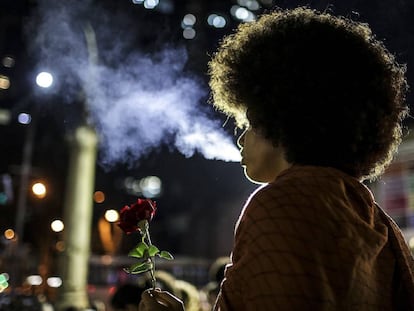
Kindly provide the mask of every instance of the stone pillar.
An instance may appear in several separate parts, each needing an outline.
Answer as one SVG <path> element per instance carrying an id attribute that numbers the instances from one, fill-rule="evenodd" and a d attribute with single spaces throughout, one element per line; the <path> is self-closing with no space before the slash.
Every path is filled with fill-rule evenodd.
<path id="1" fill-rule="evenodd" d="M 75 307 L 81 310 L 89 308 L 89 302 L 87 289 L 90 248 L 91 229 L 93 206 L 93 197 L 97 148 L 97 136 L 95 130 L 88 126 L 80 126 L 75 131 L 73 136 L 70 140 L 70 159 L 65 197 L 64 210 L 64 218 L 65 230 L 64 228 L 65 247 L 59 269 L 62 282 L 57 303 L 57 310 L 64 310 L 69 307 Z"/>

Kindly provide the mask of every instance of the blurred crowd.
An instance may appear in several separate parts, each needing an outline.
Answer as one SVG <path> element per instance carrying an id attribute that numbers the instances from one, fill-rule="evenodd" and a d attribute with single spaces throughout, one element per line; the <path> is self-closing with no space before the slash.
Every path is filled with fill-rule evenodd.
<path id="1" fill-rule="evenodd" d="M 155 275 L 157 282 L 156 287 L 169 292 L 182 300 L 187 311 L 211 311 L 220 288 L 220 284 L 224 277 L 224 273 L 225 267 L 230 261 L 229 257 L 219 257 L 214 261 L 209 270 L 209 280 L 203 287 L 197 287 L 189 282 L 184 280 L 178 279 L 168 272 L 161 270 L 156 271 Z M 140 301 L 142 292 L 151 287 L 147 281 L 140 283 L 126 283 L 119 286 L 111 299 L 110 304 L 113 311 L 136 311 Z"/>
<path id="2" fill-rule="evenodd" d="M 183 302 L 187 311 L 211 311 L 219 291 L 220 284 L 224 277 L 224 273 L 225 267 L 230 261 L 229 257 L 218 257 L 211 265 L 208 272 L 208 279 L 205 284 L 201 286 L 197 286 L 189 282 L 176 277 L 172 273 L 165 270 L 157 270 L 155 273 L 156 281 L 156 287 L 168 291 L 181 299 Z M 69 307 L 63 311 L 137 311 L 142 292 L 151 287 L 151 281 L 144 277 L 132 280 L 128 279 L 118 284 L 106 305 L 103 301 L 95 300 L 91 301 L 91 305 L 89 309 L 81 310 Z M 0 294 L 0 311 L 57 311 L 52 303 L 48 302 L 44 296 L 31 292 L 11 292 L 6 291 Z"/>

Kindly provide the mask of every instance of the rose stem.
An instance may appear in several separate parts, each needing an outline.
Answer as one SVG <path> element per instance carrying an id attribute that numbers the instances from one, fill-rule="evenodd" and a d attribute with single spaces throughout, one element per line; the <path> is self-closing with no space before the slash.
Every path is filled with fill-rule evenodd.
<path id="1" fill-rule="evenodd" d="M 154 275 L 155 267 L 155 261 L 153 257 L 154 256 L 150 256 L 150 260 L 152 264 L 152 268 L 150 270 L 152 284 L 153 290 L 155 290 L 156 282 L 155 273 Z M 153 245 L 152 244 L 149 232 L 149 225 L 148 225 L 144 228 L 146 228 L 146 235 L 148 242 L 149 246 Z"/>

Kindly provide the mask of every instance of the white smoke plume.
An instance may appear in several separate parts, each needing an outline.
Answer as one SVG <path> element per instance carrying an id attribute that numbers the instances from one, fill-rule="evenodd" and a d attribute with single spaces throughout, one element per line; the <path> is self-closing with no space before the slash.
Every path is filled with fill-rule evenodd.
<path id="1" fill-rule="evenodd" d="M 220 122 L 212 118 L 211 107 L 205 104 L 207 91 L 198 79 L 185 73 L 184 69 L 188 56 L 184 47 L 168 46 L 168 42 L 164 42 L 159 51 L 150 53 L 142 51 L 137 46 L 131 47 L 136 31 L 150 31 L 137 22 L 136 29 L 125 28 L 126 23 L 127 18 L 116 12 L 109 12 L 98 7 L 88 0 L 72 1 L 41 0 L 33 23 L 29 24 L 32 51 L 39 58 L 39 66 L 47 66 L 57 77 L 60 90 L 69 102 L 78 96 L 80 86 L 84 91 L 90 115 L 98 131 L 100 138 L 102 162 L 109 165 L 117 162 L 134 161 L 163 144 L 172 145 L 188 158 L 198 151 L 206 158 L 228 161 L 240 161 L 240 155 L 232 139 L 223 129 Z M 86 42 L 85 31 L 92 24 L 96 37 L 98 58 L 96 63 L 90 59 L 91 53 Z"/>

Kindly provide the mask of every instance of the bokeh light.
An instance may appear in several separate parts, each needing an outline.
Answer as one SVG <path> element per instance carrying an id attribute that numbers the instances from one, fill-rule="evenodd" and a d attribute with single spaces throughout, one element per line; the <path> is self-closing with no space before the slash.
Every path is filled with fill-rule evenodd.
<path id="1" fill-rule="evenodd" d="M 216 28 L 223 28 L 225 27 L 227 23 L 225 18 L 223 16 L 215 14 L 210 14 L 207 19 L 208 24 Z"/>
<path id="2" fill-rule="evenodd" d="M 147 176 L 149 177 L 142 178 L 140 181 L 140 187 L 143 195 L 148 198 L 153 198 L 159 196 L 161 192 L 162 188 L 162 183 L 160 178 L 156 176 Z"/>
<path id="3" fill-rule="evenodd" d="M 143 4 L 146 9 L 153 9 L 159 4 L 159 0 L 145 0 Z"/>
<path id="4" fill-rule="evenodd" d="M 93 198 L 96 203 L 103 203 L 105 200 L 105 193 L 101 191 L 95 191 L 93 195 Z"/>
<path id="5" fill-rule="evenodd" d="M 15 65 L 15 61 L 13 57 L 9 56 L 5 56 L 2 60 L 2 65 L 7 68 L 11 68 Z"/>
<path id="6" fill-rule="evenodd" d="M 106 211 L 104 216 L 107 221 L 110 222 L 115 222 L 119 220 L 119 215 L 118 211 L 117 211 L 113 209 L 110 209 Z"/>
<path id="7" fill-rule="evenodd" d="M 49 88 L 53 83 L 53 79 L 54 81 L 52 74 L 48 72 L 40 72 L 36 77 L 36 82 L 39 87 L 45 88 Z"/>
<path id="8" fill-rule="evenodd" d="M 11 112 L 9 110 L 0 108 L 0 124 L 4 125 L 9 123 L 11 119 Z"/>
<path id="9" fill-rule="evenodd" d="M 3 90 L 9 89 L 10 85 L 10 81 L 8 77 L 4 75 L 0 75 L 0 89 L 5 89 Z"/>
<path id="10" fill-rule="evenodd" d="M 56 241 L 55 247 L 57 251 L 62 252 L 65 250 L 65 245 L 64 241 L 58 241 L 57 243 Z"/>
<path id="11" fill-rule="evenodd" d="M 1 273 L 0 276 L 0 292 L 1 294 L 4 290 L 8 288 L 9 284 L 8 285 L 9 275 L 6 273 Z"/>
<path id="12" fill-rule="evenodd" d="M 41 199 L 45 197 L 47 192 L 46 190 L 46 186 L 41 182 L 37 182 L 32 185 L 32 191 L 35 196 Z"/>
<path id="13" fill-rule="evenodd" d="M 183 31 L 183 37 L 188 40 L 194 39 L 196 35 L 196 31 L 192 28 L 185 28 Z"/>
<path id="14" fill-rule="evenodd" d="M 32 286 L 38 286 L 42 284 L 43 280 L 41 276 L 39 275 L 31 275 L 27 277 L 26 280 L 27 283 Z"/>
<path id="15" fill-rule="evenodd" d="M 53 221 L 52 221 L 50 226 L 52 230 L 52 231 L 56 232 L 60 232 L 64 230 L 64 224 L 61 220 L 57 219 Z"/>
<path id="16" fill-rule="evenodd" d="M 187 14 L 183 17 L 182 24 L 183 28 L 189 27 L 190 26 L 194 26 L 196 22 L 196 18 L 195 15 L 191 14 Z"/>
<path id="17" fill-rule="evenodd" d="M 413 251 L 414 249 L 414 237 L 411 237 L 408 242 L 409 246 Z"/>
<path id="18" fill-rule="evenodd" d="M 4 231 L 4 236 L 7 240 L 11 240 L 15 238 L 15 231 L 12 229 L 8 229 Z"/>
<path id="19" fill-rule="evenodd" d="M 260 4 L 255 0 L 239 0 L 237 1 L 240 6 L 244 6 L 250 10 L 256 10 L 260 9 Z"/>
<path id="20" fill-rule="evenodd" d="M 62 279 L 59 277 L 50 277 L 48 278 L 47 278 L 46 282 L 49 287 L 56 288 L 60 287 L 62 284 Z"/>
<path id="21" fill-rule="evenodd" d="M 26 113 L 19 113 L 17 119 L 20 124 L 30 124 L 32 119 L 30 114 Z"/>
<path id="22" fill-rule="evenodd" d="M 254 21 L 256 18 L 255 14 L 254 14 L 250 11 L 244 7 L 239 6 L 237 5 L 233 5 L 230 10 L 231 15 L 235 17 L 237 19 L 241 21 L 248 22 Z"/>

